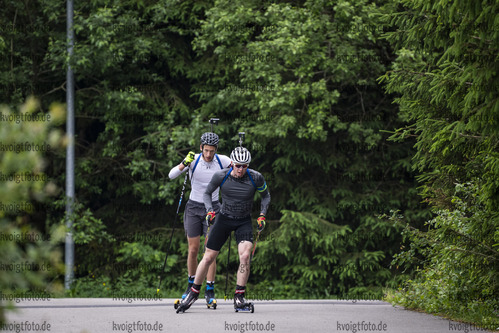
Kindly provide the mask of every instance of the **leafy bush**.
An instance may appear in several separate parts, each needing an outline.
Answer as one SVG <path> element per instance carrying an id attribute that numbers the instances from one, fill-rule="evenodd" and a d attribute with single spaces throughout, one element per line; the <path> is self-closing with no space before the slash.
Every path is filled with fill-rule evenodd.
<path id="1" fill-rule="evenodd" d="M 417 266 L 415 279 L 409 280 L 388 297 L 391 302 L 411 308 L 421 309 L 430 313 L 444 314 L 488 327 L 499 326 L 498 314 L 499 304 L 499 281 L 497 272 L 499 271 L 499 217 L 497 212 L 487 210 L 485 205 L 481 202 L 481 193 L 479 188 L 471 182 L 464 184 L 457 184 L 452 199 L 453 209 L 444 209 L 436 211 L 436 216 L 425 224 L 429 227 L 426 231 L 414 229 L 407 224 L 403 232 L 404 238 L 410 241 L 408 249 L 395 256 L 392 265 Z M 402 223 L 400 216 L 393 216 L 392 220 L 397 224 Z"/>
<path id="2" fill-rule="evenodd" d="M 0 174 L 3 178 L 0 184 L 0 302 L 0 326 L 5 320 L 4 314 L 5 304 L 10 308 L 14 299 L 25 297 L 34 293 L 48 297 L 62 293 L 62 285 L 57 278 L 63 273 L 62 254 L 58 247 L 65 234 L 64 226 L 55 226 L 48 228 L 33 223 L 33 215 L 43 213 L 43 203 L 57 192 L 57 186 L 48 180 L 43 172 L 46 165 L 46 156 L 62 145 L 62 135 L 56 127 L 64 117 L 64 109 L 59 105 L 52 105 L 49 114 L 38 113 L 40 110 L 39 103 L 35 98 L 30 98 L 14 112 L 8 107 L 0 105 L 0 115 L 6 119 L 25 119 L 29 115 L 44 116 L 46 120 L 40 121 L 19 120 L 0 120 L 0 143 L 3 147 L 0 152 Z"/>

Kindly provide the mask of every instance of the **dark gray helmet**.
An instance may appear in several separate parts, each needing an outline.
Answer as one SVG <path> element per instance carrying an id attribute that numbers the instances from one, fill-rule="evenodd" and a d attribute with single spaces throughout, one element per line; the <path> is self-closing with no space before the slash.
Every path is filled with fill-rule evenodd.
<path id="1" fill-rule="evenodd" d="M 201 137 L 201 145 L 207 145 L 214 146 L 218 146 L 219 140 L 219 138 L 217 134 L 210 132 L 205 132 Z"/>
<path id="2" fill-rule="evenodd" d="M 230 158 L 233 163 L 240 164 L 249 164 L 251 160 L 251 155 L 249 151 L 246 148 L 242 147 L 236 147 L 232 152 L 230 156 Z"/>

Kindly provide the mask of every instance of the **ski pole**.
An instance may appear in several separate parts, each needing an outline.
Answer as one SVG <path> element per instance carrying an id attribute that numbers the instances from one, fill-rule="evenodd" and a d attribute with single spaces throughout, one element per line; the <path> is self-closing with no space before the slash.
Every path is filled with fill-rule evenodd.
<path id="1" fill-rule="evenodd" d="M 256 238 L 254 246 L 250 259 L 250 264 L 252 260 L 253 259 L 257 244 L 261 231 L 259 231 Z"/>
<path id="2" fill-rule="evenodd" d="M 160 288 L 162 280 L 162 276 L 164 272 L 166 266 L 167 260 L 170 250 L 174 233 L 175 228 L 175 224 L 181 205 L 188 177 L 189 171 L 190 170 L 187 170 L 182 189 L 178 205 L 176 212 L 176 214 L 173 221 L 172 230 L 170 239 L 165 258 L 162 270 L 159 276 L 158 275 L 159 281 L 157 289 L 157 293 L 159 293 Z"/>
<path id="3" fill-rule="evenodd" d="M 227 263 L 226 278 L 225 291 L 225 295 L 224 299 L 227 300 L 227 294 L 228 282 L 229 270 L 230 254 L 231 236 L 232 233 L 230 233 L 229 236 L 228 252 Z"/>
<path id="4" fill-rule="evenodd" d="M 208 239 L 208 237 L 210 230 L 210 224 L 208 220 L 209 219 L 206 219 L 207 227 L 207 231 L 205 236 L 204 245 L 203 257 L 206 252 L 206 247 Z"/>

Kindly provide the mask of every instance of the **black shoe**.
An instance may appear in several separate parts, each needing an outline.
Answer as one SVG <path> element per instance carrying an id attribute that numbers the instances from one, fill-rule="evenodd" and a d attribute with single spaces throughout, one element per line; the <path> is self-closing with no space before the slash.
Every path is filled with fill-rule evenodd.
<path id="1" fill-rule="evenodd" d="M 198 299 L 199 295 L 199 291 L 196 292 L 192 289 L 191 289 L 188 294 L 186 298 L 181 302 L 177 310 L 177 313 L 182 312 L 184 312 L 191 307 L 192 304 Z"/>
<path id="2" fill-rule="evenodd" d="M 237 309 L 244 308 L 248 306 L 248 304 L 245 299 L 243 293 L 236 293 L 234 296 L 234 308 Z"/>
<path id="3" fill-rule="evenodd" d="M 190 291 L 193 284 L 194 280 L 189 279 L 188 282 L 188 286 L 183 294 L 181 298 L 182 298 L 183 301 L 186 298 Z"/>

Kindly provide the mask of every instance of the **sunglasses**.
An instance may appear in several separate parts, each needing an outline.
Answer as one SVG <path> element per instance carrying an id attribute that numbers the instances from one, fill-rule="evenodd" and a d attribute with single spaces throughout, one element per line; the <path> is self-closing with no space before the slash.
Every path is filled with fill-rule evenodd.
<path id="1" fill-rule="evenodd" d="M 248 166 L 248 164 L 235 164 L 233 165 L 237 168 L 247 168 Z"/>

